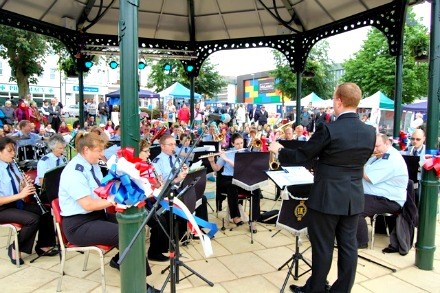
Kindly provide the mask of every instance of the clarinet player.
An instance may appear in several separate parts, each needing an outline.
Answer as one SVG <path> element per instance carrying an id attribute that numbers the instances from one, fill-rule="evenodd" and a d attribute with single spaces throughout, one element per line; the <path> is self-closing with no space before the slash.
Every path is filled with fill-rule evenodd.
<path id="1" fill-rule="evenodd" d="M 329 124 L 319 124 L 314 134 L 304 146 L 294 150 L 284 149 L 282 145 L 276 142 L 270 145 L 269 150 L 277 155 L 282 165 L 288 163 L 301 163 L 319 157 L 312 189 L 307 202 L 311 219 L 308 229 L 312 250 L 312 274 L 304 286 L 290 285 L 291 292 L 323 292 L 327 289 L 331 292 L 350 292 L 354 283 L 357 264 L 357 245 L 356 234 L 359 214 L 364 211 L 364 195 L 362 182 L 363 174 L 363 167 L 373 152 L 376 138 L 374 128 L 363 123 L 357 115 L 356 110 L 362 96 L 360 88 L 355 83 L 344 83 L 336 87 L 333 97 L 333 107 L 337 120 Z M 332 284 L 330 288 L 326 288 L 326 279 L 331 266 L 335 237 L 338 245 L 338 279 Z"/>
<path id="2" fill-rule="evenodd" d="M 31 255 L 37 233 L 38 231 L 38 239 L 35 248 L 37 255 L 54 256 L 59 252 L 51 249 L 55 244 L 55 235 L 52 217 L 50 213 L 43 214 L 39 206 L 33 202 L 25 202 L 24 199 L 31 197 L 35 192 L 35 188 L 32 183 L 30 178 L 22 173 L 13 162 L 15 156 L 16 144 L 12 138 L 3 136 L 0 140 L 0 223 L 17 223 L 22 225 L 18 238 L 20 251 Z M 19 264 L 25 264 L 20 255 L 14 250 L 14 243 L 8 247 L 8 255 L 12 263 L 16 264 L 17 256 L 19 259 Z M 24 180 L 28 182 L 24 184 L 21 184 Z"/>

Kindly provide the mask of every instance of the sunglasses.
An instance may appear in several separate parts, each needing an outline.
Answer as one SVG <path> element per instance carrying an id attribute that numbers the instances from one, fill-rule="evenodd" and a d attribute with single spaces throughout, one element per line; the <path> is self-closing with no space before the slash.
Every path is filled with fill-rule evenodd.
<path id="1" fill-rule="evenodd" d="M 410 140 L 412 141 L 417 140 L 415 141 L 420 141 L 423 139 L 419 138 L 411 138 Z"/>

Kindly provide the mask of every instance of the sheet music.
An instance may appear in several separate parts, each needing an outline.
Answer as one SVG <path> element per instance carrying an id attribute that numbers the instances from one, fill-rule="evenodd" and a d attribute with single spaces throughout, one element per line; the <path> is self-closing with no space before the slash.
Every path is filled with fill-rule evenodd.
<path id="1" fill-rule="evenodd" d="M 205 145 L 207 146 L 198 147 L 194 148 L 193 151 L 194 152 L 215 152 L 215 146 L 211 145 Z"/>
<path id="2" fill-rule="evenodd" d="M 192 172 L 200 169 L 203 168 L 202 163 L 203 163 L 202 160 L 200 160 L 194 163 L 192 163 L 191 168 L 190 166 L 189 172 Z"/>
<path id="3" fill-rule="evenodd" d="M 277 171 L 266 171 L 267 175 L 281 188 L 287 186 L 305 184 L 309 184 L 313 183 L 314 179 L 313 175 L 304 167 L 300 166 L 296 167 L 282 167 L 283 170 Z"/>

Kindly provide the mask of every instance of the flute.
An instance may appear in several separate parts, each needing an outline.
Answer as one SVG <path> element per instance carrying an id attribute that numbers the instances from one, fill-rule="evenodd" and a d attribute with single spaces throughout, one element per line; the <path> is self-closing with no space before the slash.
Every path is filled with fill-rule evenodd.
<path id="1" fill-rule="evenodd" d="M 220 152 L 216 153 L 210 154 L 200 156 L 199 159 L 207 158 L 210 157 L 214 156 L 218 156 L 222 153 Z M 227 153 L 238 152 L 246 150 L 246 148 L 241 148 L 243 149 L 235 149 L 223 152 L 226 154 Z"/>
<path id="2" fill-rule="evenodd" d="M 48 212 L 41 200 L 37 192 L 35 191 L 33 195 L 41 211 L 42 215 L 46 214 Z M 29 184 L 26 179 L 25 174 L 18 164 L 14 158 L 13 162 L 17 168 L 21 176 L 23 181 L 25 182 L 26 186 Z"/>

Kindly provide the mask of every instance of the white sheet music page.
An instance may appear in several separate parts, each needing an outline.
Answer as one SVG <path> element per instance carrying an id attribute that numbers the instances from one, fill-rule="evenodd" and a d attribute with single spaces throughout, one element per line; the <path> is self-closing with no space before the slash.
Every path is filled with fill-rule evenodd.
<path id="1" fill-rule="evenodd" d="M 282 167 L 282 170 L 278 171 L 268 171 L 266 172 L 271 179 L 281 188 L 285 186 L 297 185 L 304 184 L 309 184 L 313 183 L 314 179 L 313 175 L 304 167 L 300 166 L 298 167 Z"/>
<path id="2" fill-rule="evenodd" d="M 288 172 L 293 179 L 295 183 L 293 184 L 310 184 L 314 182 L 314 177 L 312 173 L 309 170 L 302 166 L 296 166 L 294 167 L 282 167 L 282 169 Z"/>

